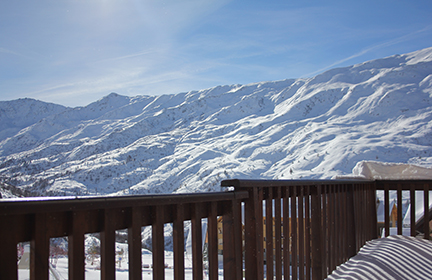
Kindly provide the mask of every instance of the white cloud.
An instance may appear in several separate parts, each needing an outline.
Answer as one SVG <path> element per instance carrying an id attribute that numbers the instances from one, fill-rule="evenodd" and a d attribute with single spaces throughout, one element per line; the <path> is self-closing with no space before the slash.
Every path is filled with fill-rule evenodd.
<path id="1" fill-rule="evenodd" d="M 332 68 L 351 60 L 364 55 L 373 51 L 389 47 L 390 46 L 402 43 L 411 40 L 415 37 L 424 33 L 432 30 L 432 24 L 423 28 L 403 35 L 393 39 L 374 45 L 368 47 L 352 55 L 345 58 L 339 60 L 325 67 L 303 76 L 308 77 L 313 76 L 324 71 Z"/>

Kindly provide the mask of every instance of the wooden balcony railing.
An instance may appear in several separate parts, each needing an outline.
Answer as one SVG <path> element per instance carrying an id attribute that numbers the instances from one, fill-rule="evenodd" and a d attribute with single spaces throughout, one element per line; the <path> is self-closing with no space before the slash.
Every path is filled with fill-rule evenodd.
<path id="1" fill-rule="evenodd" d="M 173 223 L 174 279 L 185 279 L 183 221 L 191 220 L 192 226 L 193 279 L 203 279 L 202 227 L 201 218 L 208 218 L 208 261 L 209 279 L 218 279 L 218 216 L 223 222 L 223 273 L 224 279 L 298 279 L 323 279 L 338 266 L 356 254 L 367 241 L 378 237 L 376 198 L 376 190 L 384 192 L 386 211 L 385 230 L 389 233 L 389 199 L 391 192 L 396 192 L 398 206 L 402 206 L 402 191 L 408 191 L 413 199 L 416 190 L 424 193 L 424 222 L 420 227 L 415 218 L 411 219 L 411 236 L 422 231 L 425 238 L 429 238 L 429 192 L 432 181 L 401 181 L 277 180 L 224 180 L 221 186 L 234 187 L 233 191 L 218 193 L 84 198 L 49 198 L 6 200 L 0 201 L 0 279 L 17 279 L 17 243 L 30 240 L 30 279 L 49 279 L 49 238 L 68 236 L 69 279 L 85 279 L 84 234 L 101 232 L 101 279 L 115 279 L 115 230 L 128 229 L 129 279 L 142 279 L 141 240 L 141 227 L 152 225 L 153 279 L 164 279 L 165 273 L 163 228 L 165 223 Z M 398 207 L 398 231 L 402 232 L 402 207 Z"/>
<path id="2" fill-rule="evenodd" d="M 298 181 L 288 180 L 227 180 L 222 182 L 222 186 L 234 186 L 236 191 L 248 190 L 249 196 L 244 202 L 245 230 L 245 279 L 281 279 L 291 275 L 293 279 L 322 279 L 326 276 L 340 264 L 346 261 L 355 254 L 365 242 L 377 237 L 375 185 L 372 181 L 338 181 L 332 180 L 312 181 L 302 180 Z M 274 220 L 275 227 L 266 226 L 263 232 L 263 218 L 264 214 L 267 221 Z M 275 237 L 266 239 L 265 248 L 275 248 L 264 253 L 263 234 Z M 265 200 L 265 211 L 262 207 Z"/>

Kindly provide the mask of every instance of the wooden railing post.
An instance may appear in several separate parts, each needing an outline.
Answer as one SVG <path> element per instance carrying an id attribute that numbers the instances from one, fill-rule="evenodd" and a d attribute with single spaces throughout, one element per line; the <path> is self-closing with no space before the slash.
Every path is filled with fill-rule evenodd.
<path id="1" fill-rule="evenodd" d="M 218 218 L 217 217 L 217 204 L 213 201 L 210 206 L 208 221 L 208 228 L 207 232 L 208 234 L 208 261 L 209 275 L 209 279 L 218 279 L 218 243 L 217 222 Z"/>
<path id="2" fill-rule="evenodd" d="M 321 236 L 321 232 L 322 228 L 321 223 L 321 185 L 316 185 L 311 188 L 311 212 L 312 246 L 311 258 L 312 260 L 312 280 L 319 280 L 323 279 L 323 272 L 324 270 L 322 256 L 322 248 L 323 246 Z"/>
<path id="3" fill-rule="evenodd" d="M 114 217 L 114 211 L 111 209 L 105 209 L 104 214 L 104 225 L 103 230 L 100 234 L 101 240 L 101 280 L 115 280 L 115 233 L 113 215 Z"/>
<path id="4" fill-rule="evenodd" d="M 0 279 L 8 279 L 15 280 L 18 278 L 17 271 L 17 243 L 15 240 L 15 236 L 14 232 L 9 229 L 15 229 L 15 217 L 11 215 L 7 216 L 0 216 L 0 264 Z"/>
<path id="5" fill-rule="evenodd" d="M 72 234 L 69 235 L 68 254 L 69 270 L 68 268 L 69 279 L 85 279 L 85 264 L 84 241 L 84 236 L 85 216 L 85 212 L 81 211 L 77 212 L 72 212 Z"/>
<path id="6" fill-rule="evenodd" d="M 30 280 L 40 280 L 49 279 L 49 238 L 47 232 L 47 213 L 39 213 L 35 215 L 34 231 L 31 242 L 30 259 Z"/>
<path id="7" fill-rule="evenodd" d="M 191 220 L 192 226 L 192 252 L 193 280 L 203 280 L 203 269 L 202 240 L 202 228 L 201 219 L 202 207 L 200 203 L 195 203 L 192 208 Z"/>
<path id="8" fill-rule="evenodd" d="M 263 223 L 262 198 L 262 189 L 257 187 L 248 189 L 249 197 L 245 202 L 245 275 L 247 280 L 258 279 L 263 279 L 263 229 L 262 225 Z"/>
<path id="9" fill-rule="evenodd" d="M 141 235 L 142 213 L 140 207 L 133 207 L 131 215 L 131 221 L 130 225 L 128 229 L 128 237 L 129 271 L 129 280 L 142 280 L 142 250 Z"/>
<path id="10" fill-rule="evenodd" d="M 230 211 L 226 213 L 223 217 L 223 251 L 224 279 L 230 280 L 241 279 L 243 278 L 242 273 L 242 259 L 241 228 L 240 205 L 240 201 L 234 200 L 230 203 Z"/>
<path id="11" fill-rule="evenodd" d="M 164 230 L 164 206 L 157 206 L 153 207 L 153 211 L 152 232 L 152 246 L 153 268 L 153 280 L 161 280 L 165 279 L 164 268 L 165 270 L 164 259 L 164 234 L 163 236 Z"/>
<path id="12" fill-rule="evenodd" d="M 179 280 L 184 280 L 185 277 L 184 272 L 184 205 L 180 204 L 176 206 L 176 211 L 174 219 L 173 228 L 173 236 L 174 258 L 174 279 Z"/>

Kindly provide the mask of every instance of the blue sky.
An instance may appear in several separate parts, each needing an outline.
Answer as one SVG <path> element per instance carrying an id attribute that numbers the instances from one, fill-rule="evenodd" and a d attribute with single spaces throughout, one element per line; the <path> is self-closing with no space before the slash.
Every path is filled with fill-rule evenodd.
<path id="1" fill-rule="evenodd" d="M 361 1 L 291 1 L 167 0 L 59 0 L 43 0 L 35 1 L 0 1 L 0 101 L 28 97 L 69 106 L 84 106 L 112 92 L 129 96 L 171 94 L 229 84 L 244 84 L 293 78 L 311 77 L 331 68 L 347 66 L 373 59 L 410 52 L 432 46 L 432 1 L 365 0 Z"/>

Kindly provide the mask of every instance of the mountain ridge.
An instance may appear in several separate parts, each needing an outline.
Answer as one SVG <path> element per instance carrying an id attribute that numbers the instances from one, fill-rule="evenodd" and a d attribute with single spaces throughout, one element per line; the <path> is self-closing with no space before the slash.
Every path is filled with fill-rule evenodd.
<path id="1" fill-rule="evenodd" d="M 432 107 L 432 47 L 403 55 L 398 55 L 341 68 L 332 69 L 311 78 L 263 82 L 246 85 L 229 85 L 170 95 L 128 97 L 113 93 L 84 107 L 52 107 L 52 114 L 40 114 L 31 123 L 15 125 L 3 117 L 2 110 L 14 101 L 0 102 L 0 120 L 8 121 L 7 133 L 0 129 L 0 178 L 10 184 L 42 195 L 131 194 L 213 191 L 220 190 L 219 181 L 226 178 L 296 179 L 305 178 L 328 178 L 349 173 L 359 160 L 378 160 L 432 166 Z"/>

